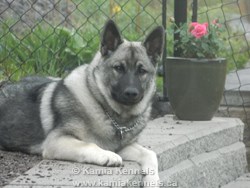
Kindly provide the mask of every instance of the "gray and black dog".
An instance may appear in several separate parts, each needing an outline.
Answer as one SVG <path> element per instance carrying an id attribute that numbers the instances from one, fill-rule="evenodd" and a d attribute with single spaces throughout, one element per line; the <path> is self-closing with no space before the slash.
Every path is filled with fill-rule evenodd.
<path id="1" fill-rule="evenodd" d="M 143 180 L 150 183 L 159 181 L 157 157 L 155 153 L 141 146 L 136 143 L 139 134 L 145 126 L 150 114 L 152 99 L 155 93 L 155 80 L 157 61 L 161 55 L 164 41 L 164 29 L 160 26 L 155 28 L 146 38 L 144 42 L 131 42 L 122 38 L 116 24 L 110 19 L 104 27 L 101 39 L 100 50 L 89 65 L 83 65 L 75 69 L 64 79 L 28 77 L 15 84 L 5 85 L 0 92 L 0 149 L 24 152 L 34 154 L 40 154 L 45 158 L 49 159 L 68 160 L 83 163 L 90 163 L 109 166 L 120 166 L 123 160 L 135 161 L 142 165 L 142 170 L 152 170 L 156 173 L 146 175 Z"/>

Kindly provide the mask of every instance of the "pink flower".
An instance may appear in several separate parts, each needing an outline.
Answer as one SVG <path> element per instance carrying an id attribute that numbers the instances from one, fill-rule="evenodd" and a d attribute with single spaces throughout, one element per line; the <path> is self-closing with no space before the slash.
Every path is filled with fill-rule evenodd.
<path id="1" fill-rule="evenodd" d="M 208 33 L 208 23 L 204 23 L 202 24 L 195 22 L 194 22 L 190 24 L 189 32 L 191 32 L 191 33 L 194 37 L 198 39 L 202 37 Z"/>
<path id="2" fill-rule="evenodd" d="M 218 27 L 222 27 L 220 23 L 219 25 L 219 19 L 216 19 L 212 21 L 212 24 Z"/>
<path id="3" fill-rule="evenodd" d="M 216 19 L 212 21 L 212 24 L 216 25 L 218 23 L 218 19 Z"/>

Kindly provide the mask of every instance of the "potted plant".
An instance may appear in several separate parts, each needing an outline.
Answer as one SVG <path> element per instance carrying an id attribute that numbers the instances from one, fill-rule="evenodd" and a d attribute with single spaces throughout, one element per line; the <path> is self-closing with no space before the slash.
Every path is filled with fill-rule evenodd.
<path id="1" fill-rule="evenodd" d="M 218 22 L 218 20 L 214 20 L 211 24 L 194 22 L 190 24 L 185 24 L 178 28 L 176 32 L 178 32 L 180 36 L 180 40 L 176 42 L 177 46 L 182 52 L 181 57 L 177 57 L 167 58 L 166 65 L 167 90 L 170 103 L 177 117 L 182 120 L 211 120 L 218 108 L 223 94 L 226 74 L 226 59 L 217 57 L 220 50 L 223 46 L 223 42 L 220 38 L 220 34 L 222 30 L 222 26 Z"/>

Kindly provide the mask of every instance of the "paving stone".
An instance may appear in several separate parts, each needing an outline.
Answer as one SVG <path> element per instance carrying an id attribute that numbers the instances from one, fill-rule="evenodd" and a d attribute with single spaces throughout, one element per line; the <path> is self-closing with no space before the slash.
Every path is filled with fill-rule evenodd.
<path id="1" fill-rule="evenodd" d="M 238 177 L 246 172 L 246 167 L 247 165 L 244 152 L 245 148 L 244 144 L 239 142 L 223 148 L 224 153 L 219 149 L 215 151 L 210 152 L 201 154 L 192 158 L 181 162 L 173 167 L 161 172 L 160 173 L 160 177 L 166 186 L 170 182 L 176 182 L 179 187 L 186 188 L 199 188 L 197 187 L 205 188 L 214 188 L 219 187 L 228 183 L 234 180 Z M 229 164 L 226 162 L 230 160 Z"/>
<path id="2" fill-rule="evenodd" d="M 135 181 L 139 182 L 142 176 L 140 172 L 140 168 L 138 164 L 131 162 L 125 162 L 123 167 L 114 168 L 104 167 L 94 165 L 75 163 L 62 161 L 44 160 L 33 168 L 25 173 L 24 175 L 19 177 L 15 180 L 8 186 L 6 188 L 16 185 L 27 186 L 25 185 L 33 186 L 37 185 L 48 186 L 61 186 L 76 187 L 80 186 L 87 187 L 99 187 L 110 186 L 117 187 L 126 186 L 129 181 Z"/>
<path id="3" fill-rule="evenodd" d="M 209 187 L 214 188 L 234 180 L 241 175 L 246 172 L 246 165 L 247 167 L 245 146 L 242 142 L 244 125 L 240 120 L 233 118 L 214 118 L 210 121 L 182 121 L 176 120 L 174 116 L 167 116 L 149 122 L 148 126 L 142 134 L 139 141 L 142 145 L 153 150 L 157 153 L 159 164 L 160 177 L 164 183 L 164 187 L 173 187 L 175 186 L 193 188 L 200 187 Z M 43 160 L 40 164 L 34 167 L 23 175 L 14 180 L 7 188 L 14 187 L 28 187 L 26 186 L 36 187 L 43 186 L 48 187 L 52 186 L 61 187 L 72 187 L 78 183 L 82 185 L 87 183 L 99 187 L 104 185 L 116 187 L 122 186 L 127 187 L 130 183 L 135 182 L 139 183 L 142 177 L 141 173 L 130 173 L 134 171 L 139 172 L 140 168 L 138 164 L 131 162 L 124 162 L 123 170 L 131 172 L 127 174 L 118 173 L 121 168 L 110 168 L 87 164 L 83 164 L 61 161 L 55 161 Z M 90 169 L 98 174 L 86 174 L 86 169 Z"/>
<path id="4" fill-rule="evenodd" d="M 228 184 L 224 186 L 221 187 L 224 188 L 249 188 L 250 186 L 250 173 L 247 173 L 242 176 L 236 179 L 235 181 L 231 182 Z"/>
<path id="5" fill-rule="evenodd" d="M 151 121 L 146 129 L 142 134 L 139 143 L 151 149 L 157 153 L 159 162 L 159 170 L 162 171 L 171 167 L 179 163 L 180 162 L 189 158 L 205 152 L 209 152 L 232 144 L 237 142 L 243 139 L 243 135 L 244 125 L 239 119 L 235 118 L 214 118 L 210 121 L 185 121 L 175 120 L 175 117 L 171 115 L 166 115 L 168 116 Z M 160 132 L 160 135 L 151 134 L 155 131 Z"/>

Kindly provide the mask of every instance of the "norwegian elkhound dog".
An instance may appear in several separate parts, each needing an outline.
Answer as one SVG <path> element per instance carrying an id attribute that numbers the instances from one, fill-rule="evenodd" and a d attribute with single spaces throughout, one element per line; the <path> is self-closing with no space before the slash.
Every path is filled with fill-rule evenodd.
<path id="1" fill-rule="evenodd" d="M 118 29 L 113 21 L 109 20 L 104 27 L 101 39 L 100 50 L 89 65 L 83 65 L 75 69 L 64 79 L 33 77 L 28 77 L 15 84 L 8 84 L 1 89 L 0 94 L 0 149 L 24 152 L 34 154 L 41 154 L 44 158 L 51 159 L 67 160 L 85 163 L 110 166 L 118 166 L 122 164 L 122 160 L 129 160 L 138 162 L 144 171 L 152 170 L 156 173 L 144 176 L 144 181 L 150 183 L 159 181 L 157 157 L 155 153 L 141 146 L 136 143 L 139 134 L 146 125 L 150 113 L 152 97 L 155 93 L 155 79 L 157 62 L 162 52 L 164 37 L 164 29 L 160 26 L 155 28 L 146 38 L 144 42 L 131 42 L 122 38 Z"/>

